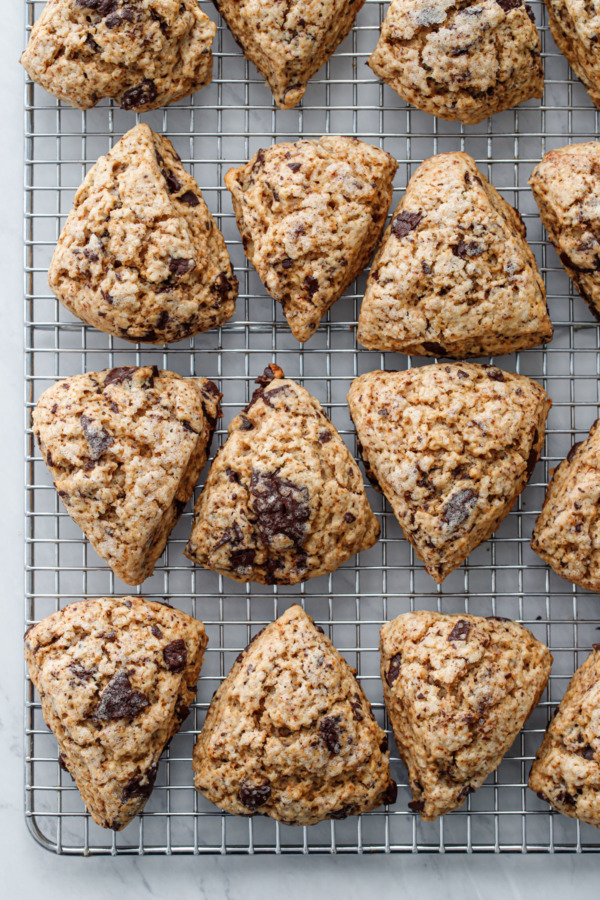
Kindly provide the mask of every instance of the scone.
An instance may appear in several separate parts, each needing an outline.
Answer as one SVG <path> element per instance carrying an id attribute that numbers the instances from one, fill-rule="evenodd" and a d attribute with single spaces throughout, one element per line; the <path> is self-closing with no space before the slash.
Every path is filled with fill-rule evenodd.
<path id="1" fill-rule="evenodd" d="M 370 68 L 407 102 L 431 114 L 447 120 L 459 120 L 464 124 L 475 124 L 496 113 L 515 106 L 533 97 L 542 98 L 544 82 L 540 41 L 531 8 L 520 0 L 392 0 L 383 25 L 379 42 L 369 61 Z"/>
<path id="2" fill-rule="evenodd" d="M 280 109 L 290 109 L 297 105 L 303 97 L 310 79 L 330 57 L 352 28 L 355 18 L 366 0 L 296 0 L 284 3 L 262 3 L 258 0 L 213 0 L 247 59 L 253 63 L 269 85 L 277 105 Z"/>
<path id="3" fill-rule="evenodd" d="M 533 255 L 525 239 L 525 227 L 518 212 L 501 197 L 465 152 L 439 154 L 425 161 L 411 178 L 372 266 L 360 314 L 357 339 L 366 348 L 402 352 L 413 355 L 464 357 L 510 353 L 542 344 L 551 340 L 553 332 L 546 305 L 545 288 Z"/>
<path id="4" fill-rule="evenodd" d="M 104 98 L 115 99 L 123 109 L 139 112 L 156 108 L 178 101 L 210 83 L 213 63 L 211 47 L 216 33 L 216 26 L 202 11 L 195 0 L 49 0 L 32 30 L 29 42 L 21 61 L 31 78 L 54 96 L 79 109 L 90 109 Z"/>
<path id="5" fill-rule="evenodd" d="M 551 403 L 542 387 L 533 380 L 492 367 L 466 363 L 432 365 L 401 372 L 373 371 L 354 380 L 347 399 L 357 431 L 366 471 L 385 494 L 404 533 L 431 576 L 439 583 L 462 563 L 475 546 L 488 539 L 507 515 L 532 474 L 544 441 L 546 417 Z"/>
<path id="6" fill-rule="evenodd" d="M 597 420 L 593 425 L 587 438 L 572 447 L 566 459 L 562 461 L 555 471 L 548 487 L 542 510 L 535 524 L 531 541 L 532 548 L 559 575 L 575 584 L 592 591 L 600 592 L 600 428 Z"/>
<path id="7" fill-rule="evenodd" d="M 600 644 L 594 644 L 592 652 L 572 677 L 567 690 L 547 729 L 542 745 L 538 751 L 530 773 L 529 787 L 559 812 L 600 828 L 600 720 L 598 714 L 600 707 Z"/>
<path id="8" fill-rule="evenodd" d="M 567 59 L 576 76 L 580 79 L 596 106 L 600 108 L 600 51 L 598 47 L 598 29 L 600 25 L 600 5 L 598 0 L 588 0 L 584 3 L 579 0 L 545 0 L 551 33 L 557 46 Z"/>
<path id="9" fill-rule="evenodd" d="M 327 136 L 320 139 L 277 144 L 260 151 L 242 168 L 229 170 L 224 180 L 232 195 L 235 214 L 245 251 L 270 295 L 280 302 L 293 334 L 301 342 L 307 341 L 316 330 L 323 315 L 362 271 L 370 259 L 383 229 L 392 194 L 392 181 L 398 164 L 387 152 L 352 138 Z"/>
<path id="10" fill-rule="evenodd" d="M 33 432 L 65 508 L 115 574 L 128 585 L 137 585 L 151 575 L 170 533 L 191 495 L 208 457 L 210 442 L 220 412 L 218 388 L 208 379 L 191 380 L 155 367 L 125 367 L 79 375 L 60 380 L 42 394 L 33 413 Z"/>
<path id="11" fill-rule="evenodd" d="M 541 219 L 564 267 L 595 317 L 600 320 L 600 142 L 573 144 L 548 152 L 534 170 L 529 182 L 539 208 Z"/>
<path id="12" fill-rule="evenodd" d="M 72 776 L 94 821 L 102 827 L 121 830 L 141 811 L 152 792 L 162 751 L 186 718 L 194 698 L 207 640 L 203 624 L 186 614 L 161 603 L 147 601 L 139 597 L 93 599 L 73 603 L 29 629 L 25 637 L 25 654 L 32 681 L 40 697 L 44 719 L 57 739 L 60 751 L 59 762 Z"/>
<path id="13" fill-rule="evenodd" d="M 412 800 L 409 806 L 425 820 L 431 821 L 461 806 L 469 793 L 474 792 L 499 765 L 541 697 L 550 675 L 552 655 L 526 628 L 510 620 L 466 615 L 448 615 L 422 611 L 399 616 L 381 628 L 381 672 L 385 702 L 400 754 L 408 769 Z"/>
<path id="14" fill-rule="evenodd" d="M 148 125 L 140 124 L 127 133 L 106 156 L 100 158 L 81 185 L 53 256 L 49 272 L 49 287 L 71 313 L 102 331 L 130 341 L 154 343 L 173 342 L 224 324 L 234 312 L 238 286 L 224 241 L 204 201 L 197 183 L 186 171 L 170 142 L 152 131 Z"/>
<path id="15" fill-rule="evenodd" d="M 369 703 L 349 666 L 322 631 L 297 604 L 260 632 L 238 657 L 231 671 L 214 696 L 194 751 L 195 786 L 210 802 L 235 815 L 265 814 L 287 825 L 313 825 L 325 819 L 339 819 L 369 811 L 382 804 L 396 802 L 396 784 L 391 780 L 386 735 L 376 722 Z"/>
<path id="16" fill-rule="evenodd" d="M 260 378 L 250 404 L 230 423 L 228 440 L 217 455 L 195 508 L 193 529 L 185 553 L 192 561 L 242 582 L 254 581 L 266 584 L 292 584 L 330 572 L 356 554 L 371 547 L 378 539 L 379 525 L 369 505 L 358 466 L 317 400 L 298 384 L 287 378 L 279 367 L 272 363 Z"/>

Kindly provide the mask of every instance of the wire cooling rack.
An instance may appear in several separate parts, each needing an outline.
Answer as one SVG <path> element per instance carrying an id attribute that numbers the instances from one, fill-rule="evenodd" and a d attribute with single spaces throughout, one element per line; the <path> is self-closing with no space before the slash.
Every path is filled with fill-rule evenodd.
<path id="1" fill-rule="evenodd" d="M 47 267 L 76 190 L 88 169 L 140 118 L 106 103 L 88 112 L 73 111 L 30 82 L 25 91 L 26 541 L 26 616 L 28 624 L 79 598 L 132 593 L 98 558 L 62 506 L 30 434 L 30 412 L 40 394 L 59 377 L 125 364 L 155 364 L 187 376 L 209 376 L 224 393 L 224 417 L 214 445 L 223 442 L 228 422 L 250 398 L 254 378 L 273 360 L 316 395 L 353 451 L 357 443 L 344 399 L 353 376 L 378 368 L 403 368 L 433 361 L 356 349 L 355 328 L 366 279 L 363 275 L 327 315 L 314 337 L 303 348 L 292 338 L 279 305 L 267 297 L 255 272 L 246 262 L 223 177 L 227 170 L 274 141 L 333 133 L 351 134 L 388 150 L 400 161 L 392 210 L 418 164 L 434 153 L 466 149 L 505 197 L 521 211 L 547 288 L 555 335 L 551 346 L 497 359 L 501 367 L 537 378 L 553 398 L 545 451 L 525 492 L 492 539 L 473 551 L 465 564 L 437 588 L 405 541 L 387 503 L 368 486 L 369 498 L 383 525 L 379 543 L 332 574 L 295 587 L 242 585 L 191 565 L 181 553 L 191 528 L 191 502 L 175 529 L 153 577 L 137 591 L 147 598 L 165 598 L 205 622 L 210 640 L 194 710 L 162 759 L 155 790 L 142 815 L 119 834 L 101 830 L 90 819 L 70 778 L 58 767 L 56 742 L 43 722 L 38 698 L 27 680 L 25 723 L 25 803 L 28 827 L 38 842 L 59 854 L 149 854 L 536 851 L 592 851 L 600 849 L 598 831 L 552 812 L 526 786 L 529 769 L 549 717 L 572 674 L 598 636 L 598 599 L 555 576 L 530 550 L 529 539 L 551 470 L 597 417 L 599 359 L 598 326 L 571 285 L 544 236 L 527 178 L 546 150 L 598 136 L 598 113 L 551 40 L 543 3 L 532 3 L 541 35 L 546 75 L 545 97 L 465 129 L 410 108 L 364 66 L 376 42 L 387 3 L 367 0 L 350 35 L 310 84 L 301 109 L 276 111 L 269 91 L 219 19 L 213 85 L 177 105 L 140 117 L 169 138 L 198 182 L 226 240 L 241 287 L 236 316 L 221 329 L 163 348 L 136 347 L 87 327 L 63 309 L 47 288 Z M 554 653 L 554 667 L 547 692 L 496 773 L 459 810 L 432 824 L 410 812 L 406 774 L 390 733 L 392 771 L 399 784 L 398 801 L 391 809 L 307 828 L 290 828 L 263 817 L 240 819 L 223 814 L 192 790 L 191 751 L 214 691 L 251 635 L 298 601 L 329 631 L 331 639 L 357 671 L 380 723 L 388 728 L 378 670 L 378 631 L 383 621 L 414 608 L 512 617 L 526 624 Z M 27 30 L 45 4 L 26 0 Z M 210 3 L 201 4 L 213 19 L 219 18 Z"/>

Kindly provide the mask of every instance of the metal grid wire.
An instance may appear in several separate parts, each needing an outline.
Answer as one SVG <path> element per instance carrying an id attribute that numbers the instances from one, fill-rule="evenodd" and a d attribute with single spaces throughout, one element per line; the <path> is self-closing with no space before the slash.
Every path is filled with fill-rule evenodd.
<path id="1" fill-rule="evenodd" d="M 242 585 L 190 565 L 181 552 L 191 528 L 191 502 L 175 529 L 153 577 L 137 590 L 146 598 L 163 598 L 205 621 L 210 640 L 194 710 L 162 758 L 156 788 L 142 815 L 121 833 L 104 832 L 91 821 L 70 778 L 58 767 L 56 742 L 44 724 L 37 696 L 27 681 L 25 727 L 27 822 L 38 843 L 61 854 L 154 854 L 366 852 L 591 851 L 600 849 L 597 830 L 553 813 L 526 786 L 529 769 L 551 712 L 597 635 L 597 598 L 556 577 L 530 550 L 529 538 L 551 470 L 597 417 L 599 360 L 598 328 L 546 241 L 526 178 L 546 150 L 598 135 L 598 113 L 549 37 L 543 3 L 532 4 L 541 35 L 546 75 L 545 97 L 465 129 L 408 107 L 364 65 L 376 42 L 388 3 L 367 0 L 349 37 L 310 84 L 301 109 L 276 111 L 269 90 L 219 19 L 213 85 L 177 105 L 137 117 L 105 102 L 90 112 L 71 110 L 31 83 L 26 86 L 25 234 L 26 448 L 26 615 L 28 624 L 79 598 L 131 593 L 98 558 L 62 506 L 30 434 L 30 412 L 38 397 L 58 377 L 125 364 L 155 364 L 188 376 L 209 376 L 224 392 L 224 416 L 215 444 L 223 442 L 228 422 L 250 398 L 254 378 L 273 360 L 316 395 L 351 448 L 356 451 L 355 434 L 344 399 L 353 376 L 378 368 L 403 368 L 433 361 L 356 349 L 355 326 L 365 283 L 364 274 L 327 315 L 314 337 L 303 347 L 292 338 L 279 305 L 269 298 L 244 255 L 223 177 L 229 166 L 244 163 L 261 145 L 330 133 L 354 135 L 386 149 L 400 161 L 392 210 L 418 164 L 437 151 L 466 150 L 505 197 L 521 211 L 547 288 L 555 335 L 551 346 L 497 359 L 499 366 L 537 378 L 553 398 L 545 452 L 527 489 L 492 539 L 473 551 L 465 564 L 437 588 L 405 541 L 386 501 L 366 486 L 382 526 L 380 542 L 333 573 L 296 587 Z M 392 771 L 399 784 L 398 802 L 390 809 L 306 828 L 291 828 L 262 817 L 240 819 L 223 814 L 192 790 L 191 754 L 212 694 L 249 638 L 296 600 L 321 623 L 358 674 L 380 722 L 388 731 L 378 670 L 378 631 L 381 623 L 413 608 L 510 616 L 527 625 L 554 653 L 549 689 L 499 768 L 459 811 L 427 824 L 408 810 L 407 776 L 390 733 Z M 69 315 L 49 292 L 46 277 L 49 261 L 77 187 L 90 167 L 140 118 L 171 140 L 199 184 L 227 242 L 241 287 L 236 315 L 223 328 L 164 348 L 137 347 L 99 332 Z M 26 0 L 27 30 L 40 13 L 44 3 Z M 210 3 L 201 4 L 213 19 L 218 17 Z"/>

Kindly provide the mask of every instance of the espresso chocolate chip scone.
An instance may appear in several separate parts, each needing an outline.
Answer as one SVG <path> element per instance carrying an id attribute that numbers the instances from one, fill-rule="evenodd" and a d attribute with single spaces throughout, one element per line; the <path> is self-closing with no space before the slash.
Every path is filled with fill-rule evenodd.
<path id="1" fill-rule="evenodd" d="M 392 195 L 392 181 L 398 165 L 388 153 L 354 138 L 327 136 L 320 139 L 277 144 L 260 151 L 242 168 L 229 170 L 224 180 L 232 195 L 235 214 L 245 251 L 270 295 L 281 303 L 292 332 L 299 341 L 306 342 L 316 330 L 322 317 L 366 266 L 382 232 Z"/>
<path id="2" fill-rule="evenodd" d="M 475 124 L 496 113 L 515 106 L 533 97 L 542 98 L 544 82 L 540 41 L 531 8 L 520 0 L 392 0 L 382 28 L 380 39 L 369 61 L 371 69 L 407 102 L 445 120 L 459 120 L 465 124 Z"/>
<path id="3" fill-rule="evenodd" d="M 289 0 L 285 3 L 262 3 L 257 0 L 213 0 L 243 51 L 245 57 L 253 63 L 269 85 L 277 107 L 290 110 L 300 102 L 312 77 L 329 58 L 348 34 L 365 0 Z"/>
<path id="4" fill-rule="evenodd" d="M 347 400 L 356 426 L 366 472 L 385 494 L 403 531 L 434 580 L 439 583 L 465 560 L 469 553 L 496 530 L 524 488 L 538 460 L 544 440 L 546 418 L 551 402 L 542 387 L 531 379 L 488 366 L 467 363 L 423 366 L 402 372 L 373 371 L 354 380 Z"/>
<path id="5" fill-rule="evenodd" d="M 25 637 L 25 654 L 32 681 L 40 697 L 44 719 L 58 740 L 61 766 L 71 774 L 94 821 L 102 827 L 121 830 L 141 811 L 152 792 L 162 751 L 186 718 L 194 697 L 207 641 L 203 623 L 162 603 L 150 602 L 138 597 L 106 598 L 73 603 L 29 629 Z"/>
<path id="6" fill-rule="evenodd" d="M 185 553 L 193 561 L 241 582 L 292 584 L 333 571 L 352 556 L 371 547 L 377 540 L 380 527 L 369 505 L 358 466 L 317 400 L 295 382 L 286 378 L 278 366 L 271 364 L 257 381 L 259 385 L 249 405 L 230 423 L 228 440 L 217 454 L 195 508 L 193 529 Z"/>
<path id="7" fill-rule="evenodd" d="M 391 780 L 386 735 L 376 722 L 369 703 L 348 664 L 311 618 L 296 604 L 258 634 L 236 660 L 234 666 L 214 696 L 194 751 L 195 787 L 211 802 L 236 815 L 264 814 L 289 825 L 312 825 L 326 819 L 340 819 L 372 810 L 382 804 L 396 802 L 396 784 Z"/>
<path id="8" fill-rule="evenodd" d="M 466 357 L 509 353 L 539 345 L 552 339 L 553 330 L 547 311 L 544 285 L 525 237 L 525 229 L 518 212 L 507 203 L 479 171 L 473 159 L 463 152 L 439 154 L 425 161 L 411 179 L 372 266 L 359 318 L 358 341 L 366 348 L 397 351 L 415 355 Z"/>
<path id="9" fill-rule="evenodd" d="M 154 343 L 172 342 L 222 325 L 234 313 L 238 284 L 233 274 L 225 242 L 204 201 L 197 183 L 185 170 L 171 143 L 142 123 L 126 134 L 105 157 L 101 157 L 81 185 L 53 256 L 49 272 L 49 287 L 71 313 L 102 331 L 130 341 Z"/>
<path id="10" fill-rule="evenodd" d="M 498 766 L 541 697 L 549 678 L 552 661 L 551 652 L 526 629 L 511 620 L 463 615 L 444 615 L 433 612 L 423 611 L 401 615 L 381 628 L 381 671 L 385 702 L 401 756 L 408 769 L 412 800 L 408 806 L 428 822 L 461 806 L 469 793 L 477 789 Z"/>
<path id="11" fill-rule="evenodd" d="M 564 267 L 595 317 L 600 320 L 600 142 L 593 141 L 585 143 L 569 145 L 559 149 L 549 151 L 535 168 L 529 182 L 538 205 L 542 221 Z"/>
<path id="12" fill-rule="evenodd" d="M 587 0 L 583 3 L 578 0 L 545 0 L 552 37 L 560 50 L 565 56 L 576 75 L 580 79 L 595 105 L 600 107 L 600 49 L 598 45 L 598 38 L 600 26 L 600 3 L 596 0 Z"/>
<path id="13" fill-rule="evenodd" d="M 191 495 L 208 457 L 211 438 L 220 412 L 218 388 L 208 379 L 185 379 L 176 374 L 153 367 L 124 367 L 65 378 L 44 392 L 33 413 L 33 432 L 65 508 L 112 571 L 128 585 L 137 585 L 150 576 L 172 530 Z"/>
<path id="14" fill-rule="evenodd" d="M 49 0 L 32 30 L 29 42 L 21 61 L 31 78 L 56 97 L 77 108 L 88 110 L 104 98 L 115 99 L 124 110 L 142 111 L 157 108 L 182 99 L 211 82 L 213 61 L 211 48 L 217 27 L 202 11 L 195 0 Z"/>
<path id="15" fill-rule="evenodd" d="M 559 575 L 575 584 L 592 591 L 600 592 L 600 428 L 597 420 L 586 439 L 572 447 L 566 459 L 562 461 L 555 471 L 548 487 L 542 510 L 535 524 L 531 541 L 532 548 Z"/>
<path id="16" fill-rule="evenodd" d="M 594 644 L 592 652 L 575 673 L 560 704 L 548 726 L 544 740 L 538 752 L 530 773 L 529 786 L 538 796 L 564 815 L 575 818 L 596 827 L 600 827 L 600 720 L 598 714 L 600 707 L 600 644 Z"/>

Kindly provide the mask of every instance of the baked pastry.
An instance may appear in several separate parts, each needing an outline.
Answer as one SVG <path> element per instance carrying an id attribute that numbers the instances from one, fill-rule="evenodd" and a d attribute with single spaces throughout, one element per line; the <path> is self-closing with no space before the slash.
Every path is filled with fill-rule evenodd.
<path id="1" fill-rule="evenodd" d="M 242 582 L 254 581 L 266 584 L 292 584 L 333 571 L 351 557 L 376 543 L 380 526 L 369 505 L 358 466 L 317 400 L 298 384 L 286 378 L 278 365 L 271 364 L 260 378 L 250 404 L 230 423 L 228 440 L 218 452 L 195 508 L 193 529 L 185 553 L 192 561 Z"/>
<path id="2" fill-rule="evenodd" d="M 312 77 L 330 57 L 352 28 L 355 18 L 366 0 L 295 0 L 291 3 L 261 3 L 256 0 L 213 0 L 247 59 L 253 63 L 269 85 L 277 107 L 290 110 L 300 102 Z"/>
<path id="3" fill-rule="evenodd" d="M 598 514 L 600 507 L 600 428 L 597 420 L 585 440 L 574 445 L 555 471 L 548 487 L 542 510 L 535 524 L 531 541 L 532 548 L 559 575 L 575 584 L 592 591 L 600 592 L 600 520 Z"/>
<path id="4" fill-rule="evenodd" d="M 292 332 L 303 343 L 314 333 L 323 315 L 361 272 L 370 259 L 383 229 L 392 194 L 392 180 L 397 168 L 397 162 L 385 151 L 352 138 L 327 136 L 320 139 L 277 144 L 260 151 L 242 168 L 229 170 L 224 180 L 232 195 L 235 214 L 245 251 L 270 295 L 281 303 Z"/>
<path id="5" fill-rule="evenodd" d="M 202 197 L 198 184 L 185 170 L 171 143 L 141 123 L 125 135 L 105 157 L 101 157 L 81 185 L 53 256 L 49 272 L 49 287 L 71 313 L 102 331 L 135 342 L 163 343 L 176 341 L 224 324 L 234 312 L 238 286 L 224 241 Z"/>
<path id="6" fill-rule="evenodd" d="M 556 250 L 563 265 L 582 297 L 586 300 L 593 315 L 600 321 L 600 142 L 593 141 L 581 144 L 574 144 L 548 152 L 534 170 L 529 182 L 538 205 L 542 222 Z"/>
<path id="7" fill-rule="evenodd" d="M 191 495 L 208 456 L 211 439 L 220 412 L 218 388 L 208 379 L 190 380 L 156 367 L 123 367 L 61 379 L 42 394 L 33 413 L 33 432 L 65 508 L 115 574 L 128 585 L 138 585 L 151 575 L 170 533 Z"/>
<path id="8" fill-rule="evenodd" d="M 382 27 L 380 39 L 368 63 L 372 70 L 407 102 L 431 114 L 447 120 L 459 120 L 464 124 L 475 124 L 496 113 L 515 106 L 533 97 L 542 98 L 544 82 L 540 41 L 531 8 L 520 0 L 420 0 L 392 0 Z"/>
<path id="9" fill-rule="evenodd" d="M 462 357 L 505 354 L 540 345 L 551 340 L 553 332 L 547 309 L 544 284 L 525 238 L 525 227 L 519 214 L 501 197 L 465 152 L 439 154 L 425 161 L 412 177 L 372 265 L 358 323 L 358 341 L 367 348 L 402 352 L 413 355 Z"/>
<path id="10" fill-rule="evenodd" d="M 54 96 L 79 109 L 90 109 L 104 98 L 115 99 L 123 109 L 139 112 L 160 107 L 178 101 L 210 83 L 212 76 L 212 45 L 217 27 L 202 11 L 195 0 L 49 0 L 32 30 L 30 39 L 21 61 L 31 78 Z"/>
<path id="11" fill-rule="evenodd" d="M 600 52 L 597 45 L 600 20 L 600 7 L 597 0 L 589 0 L 585 4 L 574 0 L 545 0 L 551 34 L 557 46 L 567 59 L 576 76 L 580 79 L 596 106 L 600 108 Z"/>
<path id="12" fill-rule="evenodd" d="M 574 674 L 559 706 L 549 724 L 542 744 L 538 751 L 530 773 L 529 787 L 559 812 L 600 828 L 600 725 L 598 714 L 600 703 L 600 644 L 595 644 L 590 655 Z"/>
<path id="13" fill-rule="evenodd" d="M 73 603 L 29 629 L 25 637 L 25 654 L 32 681 L 40 697 L 44 719 L 58 740 L 61 766 L 71 774 L 94 821 L 102 827 L 121 830 L 141 811 L 152 792 L 161 754 L 187 716 L 195 694 L 207 640 L 203 623 L 170 606 L 136 597 L 94 599 Z"/>
<path id="14" fill-rule="evenodd" d="M 295 604 L 278 619 L 261 631 L 238 657 L 229 674 L 214 696 L 192 756 L 196 787 L 210 802 L 235 815 L 265 814 L 287 825 L 311 825 L 326 819 L 338 819 L 368 811 L 396 799 L 396 784 L 391 780 L 386 735 L 377 724 L 368 701 L 348 664 L 309 616 Z"/>
<path id="15" fill-rule="evenodd" d="M 468 363 L 432 365 L 400 372 L 373 371 L 354 380 L 347 399 L 357 431 L 367 475 L 376 481 L 387 498 L 404 533 L 431 576 L 439 583 L 461 564 L 474 548 L 489 538 L 508 514 L 532 473 L 544 443 L 545 421 L 551 402 L 542 387 L 533 380 L 492 367 Z"/>
<path id="16" fill-rule="evenodd" d="M 550 651 L 525 628 L 511 620 L 467 615 L 446 615 L 421 610 L 399 616 L 381 628 L 381 671 L 385 702 L 401 756 L 408 769 L 412 800 L 408 806 L 428 822 L 463 805 L 468 794 L 476 790 L 499 765 L 541 697 L 549 678 L 552 661 Z"/>

